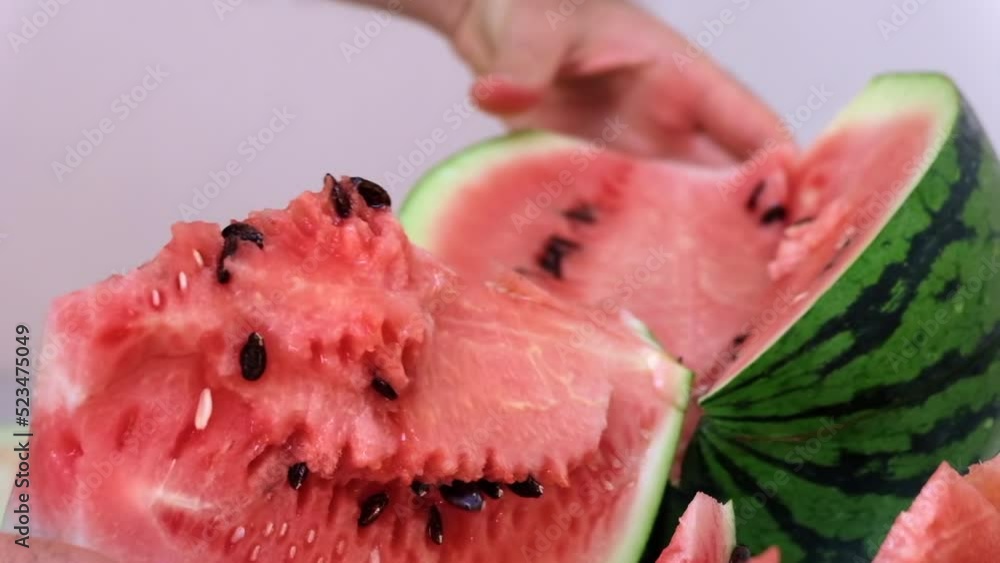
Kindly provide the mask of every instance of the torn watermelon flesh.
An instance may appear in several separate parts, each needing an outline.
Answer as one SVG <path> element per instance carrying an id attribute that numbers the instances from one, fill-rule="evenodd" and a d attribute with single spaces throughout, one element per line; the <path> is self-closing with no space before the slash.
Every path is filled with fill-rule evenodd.
<path id="1" fill-rule="evenodd" d="M 204 223 L 176 225 L 171 242 L 144 267 L 57 300 L 51 313 L 38 390 L 40 408 L 33 425 L 39 454 L 33 469 L 40 487 L 33 506 L 39 533 L 131 561 L 389 561 L 468 562 L 522 559 L 527 548 L 535 561 L 582 560 L 588 556 L 628 562 L 645 540 L 662 493 L 664 468 L 669 466 L 686 397 L 688 373 L 618 321 L 595 326 L 577 310 L 515 276 L 484 285 L 465 282 L 408 243 L 389 211 L 367 209 L 355 194 L 355 217 L 335 219 L 326 193 L 304 193 L 284 211 L 259 211 L 246 220 L 264 235 L 263 249 L 244 241 L 224 263 L 231 279 L 220 284 L 217 266 L 223 244 L 218 226 Z M 474 515 L 444 502 L 436 492 L 421 500 L 409 490 L 414 478 L 433 485 L 484 478 L 500 483 L 517 483 L 532 475 L 546 488 L 541 499 L 521 498 L 509 492 Z M 252 382 L 244 378 L 239 354 L 252 332 L 262 336 L 267 358 L 263 376 Z M 358 527 L 363 500 L 385 491 L 390 505 L 371 526 Z M 440 507 L 445 545 L 431 543 L 426 529 L 432 504 Z M 298 491 L 289 486 L 289 467 L 305 462 L 310 473 Z M 399 395 L 394 402 L 372 388 L 377 376 Z"/>
<path id="2" fill-rule="evenodd" d="M 776 548 L 772 548 L 749 560 L 737 558 L 735 549 L 747 549 L 737 545 L 737 533 L 732 502 L 723 504 L 703 493 L 697 493 L 681 517 L 670 543 L 655 563 L 735 563 L 780 563 L 780 551 Z"/>
<path id="3" fill-rule="evenodd" d="M 987 561 L 1000 550 L 1000 456 L 992 460 L 971 468 L 969 476 L 962 477 L 946 463 L 941 464 L 909 509 L 898 517 L 875 558 L 873 563 L 941 563 Z"/>
<path id="4" fill-rule="evenodd" d="M 579 142 L 542 133 L 525 133 L 485 144 L 447 162 L 419 183 L 404 208 L 403 219 L 413 239 L 469 277 L 488 278 L 513 267 L 556 294 L 587 304 L 592 318 L 602 318 L 626 308 L 648 324 L 659 341 L 697 374 L 696 394 L 702 395 L 732 378 L 810 307 L 874 238 L 920 171 L 935 123 L 929 112 L 915 112 L 843 125 L 798 160 L 789 150 L 773 143 L 738 168 L 709 168 L 633 158 L 609 151 L 599 152 Z M 553 240 L 560 246 L 557 269 L 552 267 Z"/>

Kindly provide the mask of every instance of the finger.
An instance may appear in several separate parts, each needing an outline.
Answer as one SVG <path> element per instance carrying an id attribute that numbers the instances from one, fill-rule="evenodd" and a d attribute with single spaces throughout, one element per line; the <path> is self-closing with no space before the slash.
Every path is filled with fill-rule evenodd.
<path id="1" fill-rule="evenodd" d="M 488 36 L 486 40 L 491 46 L 490 59 L 480 72 L 473 90 L 474 99 L 487 112 L 499 114 L 517 114 L 536 106 L 552 86 L 558 74 L 569 47 L 569 26 L 554 25 L 546 16 L 546 2 L 528 3 L 504 1 L 483 3 L 489 7 L 479 11 L 480 27 Z"/>
<path id="2" fill-rule="evenodd" d="M 701 70 L 699 79 L 701 95 L 695 98 L 694 114 L 697 121 L 709 136 L 739 159 L 745 159 L 768 144 L 781 145 L 793 142 L 782 125 L 780 118 L 763 102 L 727 73 L 712 64 L 706 64 Z"/>

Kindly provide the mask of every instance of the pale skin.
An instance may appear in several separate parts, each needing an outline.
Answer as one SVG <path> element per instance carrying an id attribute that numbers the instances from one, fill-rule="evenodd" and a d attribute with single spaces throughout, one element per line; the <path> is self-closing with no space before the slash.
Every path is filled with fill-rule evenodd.
<path id="1" fill-rule="evenodd" d="M 601 137 L 609 120 L 626 125 L 625 132 L 608 140 L 614 146 L 644 155 L 666 156 L 711 163 L 744 159 L 770 142 L 783 145 L 789 141 L 777 115 L 705 53 L 692 48 L 688 40 L 656 17 L 623 0 L 585 0 L 579 3 L 562 0 L 353 0 L 418 19 L 444 35 L 477 76 L 471 94 L 482 110 L 504 119 L 513 128 L 547 128 L 589 139 Z"/>

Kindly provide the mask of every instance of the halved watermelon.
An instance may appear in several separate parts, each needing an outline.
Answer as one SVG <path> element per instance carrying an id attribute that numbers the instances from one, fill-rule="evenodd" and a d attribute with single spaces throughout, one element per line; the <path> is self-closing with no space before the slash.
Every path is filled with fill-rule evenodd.
<path id="1" fill-rule="evenodd" d="M 941 75 L 909 74 L 877 77 L 800 160 L 773 144 L 741 166 L 721 169 L 634 158 L 541 132 L 516 134 L 472 148 L 441 164 L 417 184 L 401 214 L 412 238 L 473 279 L 516 268 L 555 293 L 586 303 L 596 324 L 627 307 L 647 323 L 664 346 L 696 371 L 702 419 L 689 419 L 690 440 L 673 507 L 684 507 L 698 491 L 733 500 L 735 513 L 752 550 L 779 544 L 786 562 L 825 563 L 872 556 L 889 525 L 943 459 L 961 467 L 998 452 L 1000 434 L 1000 250 L 1000 168 L 988 140 L 952 82 Z"/>
<path id="2" fill-rule="evenodd" d="M 56 300 L 51 313 L 37 391 L 33 475 L 34 530 L 130 563 L 254 561 L 354 562 L 636 561 L 644 546 L 662 497 L 689 390 L 690 372 L 669 360 L 627 317 L 595 327 L 581 312 L 515 275 L 486 284 L 467 283 L 408 242 L 388 208 L 388 195 L 371 181 L 328 177 L 322 193 L 306 192 L 283 210 L 262 211 L 223 229 L 208 223 L 178 224 L 167 247 L 142 268 Z"/>
<path id="3" fill-rule="evenodd" d="M 1000 463 L 1000 458 L 974 467 L 964 479 L 946 463 L 942 463 L 908 510 L 899 516 L 875 558 L 873 563 L 947 563 L 988 561 L 1000 551 Z"/>

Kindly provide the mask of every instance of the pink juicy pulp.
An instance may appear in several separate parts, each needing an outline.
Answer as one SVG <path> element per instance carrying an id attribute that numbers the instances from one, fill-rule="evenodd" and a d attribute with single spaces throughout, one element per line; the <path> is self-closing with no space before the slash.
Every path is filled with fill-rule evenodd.
<path id="1" fill-rule="evenodd" d="M 946 463 L 942 464 L 925 486 L 909 510 L 900 515 L 895 522 L 873 563 L 942 563 L 987 561 L 1000 550 L 1000 457 L 970 469 L 970 474 L 963 478 Z"/>
<path id="2" fill-rule="evenodd" d="M 728 563 L 731 555 L 736 546 L 731 513 L 727 516 L 726 511 L 721 504 L 711 497 L 699 492 L 688 506 L 681 518 L 671 542 L 658 559 L 656 563 Z"/>
<path id="3" fill-rule="evenodd" d="M 523 557 L 521 548 L 534 545 L 534 523 L 565 522 L 566 528 L 542 552 L 539 562 L 606 553 L 621 532 L 622 515 L 633 500 L 638 468 L 653 433 L 674 401 L 681 370 L 667 363 L 653 374 L 646 363 L 650 347 L 615 322 L 593 332 L 580 312 L 514 276 L 490 287 L 465 283 L 408 243 L 390 212 L 369 210 L 354 196 L 355 217 L 342 221 L 333 219 L 327 194 L 305 193 L 284 210 L 255 213 L 247 220 L 265 235 L 264 250 L 244 241 L 225 265 L 233 277 L 227 286 L 217 282 L 215 267 L 222 245 L 218 226 L 204 223 L 176 225 L 173 239 L 152 262 L 135 271 L 62 298 L 54 305 L 46 336 L 55 353 L 43 366 L 38 392 L 41 406 L 35 421 L 37 494 L 34 498 L 38 531 L 130 561 L 276 561 L 289 556 L 308 562 L 348 560 L 490 561 Z M 416 501 L 407 485 L 416 476 L 429 483 L 485 478 L 510 484 L 531 474 L 547 487 L 543 499 L 506 498 L 489 502 L 482 514 L 469 514 L 441 502 L 446 545 L 431 545 L 425 532 L 429 503 Z M 252 383 L 241 378 L 238 353 L 252 330 L 263 335 L 269 360 L 263 378 Z M 368 495 L 385 490 L 393 502 L 374 526 L 358 529 L 359 505 Z M 287 467 L 305 461 L 312 472 L 299 492 L 287 485 Z M 212 412 L 203 431 L 194 427 L 200 396 L 205 388 L 212 390 Z M 371 389 L 374 368 L 400 395 L 390 402 Z"/>
<path id="4" fill-rule="evenodd" d="M 784 149 L 765 150 L 740 168 L 712 169 L 631 158 L 611 152 L 596 154 L 569 149 L 518 158 L 513 165 L 497 167 L 473 179 L 435 222 L 428 247 L 464 275 L 485 279 L 511 268 L 519 268 L 552 292 L 589 305 L 593 319 L 626 308 L 646 323 L 664 346 L 698 374 L 697 393 L 731 377 L 809 306 L 873 237 L 917 168 L 913 165 L 929 142 L 933 124 L 926 115 L 917 114 L 888 122 L 854 126 L 822 140 L 797 164 Z M 561 280 L 536 263 L 553 234 L 581 245 L 565 254 Z M 596 224 L 575 221 L 564 214 L 582 205 L 595 206 Z M 762 225 L 761 220 L 767 210 L 778 203 L 787 207 L 788 221 Z M 753 212 L 746 205 L 762 180 L 766 185 Z M 814 219 L 807 224 L 790 225 L 802 219 Z M 852 240 L 842 249 L 847 234 Z"/>
<path id="5" fill-rule="evenodd" d="M 686 509 L 668 546 L 657 559 L 657 563 L 730 563 L 732 553 L 736 545 L 733 526 L 735 525 L 731 511 L 726 511 L 723 505 L 711 497 L 698 492 Z M 756 557 L 752 558 L 751 563 L 780 563 L 780 551 L 772 547 Z"/>

